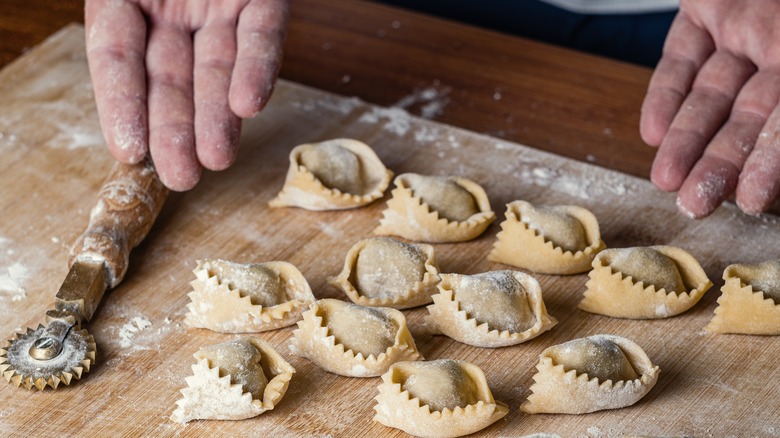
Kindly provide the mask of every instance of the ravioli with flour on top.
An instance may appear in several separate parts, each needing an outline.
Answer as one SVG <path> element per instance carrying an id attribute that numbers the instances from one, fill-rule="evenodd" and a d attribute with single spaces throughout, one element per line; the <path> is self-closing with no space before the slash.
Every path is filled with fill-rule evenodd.
<path id="1" fill-rule="evenodd" d="M 471 434 L 483 429 L 505 416 L 508 412 L 507 405 L 494 400 L 483 371 L 474 364 L 458 360 L 442 359 L 433 361 L 417 362 L 400 362 L 395 364 L 383 375 L 376 401 L 374 420 L 386 426 L 396 428 L 415 436 L 428 437 L 456 437 Z"/>
<path id="2" fill-rule="evenodd" d="M 374 234 L 399 236 L 413 241 L 432 242 L 457 242 L 471 240 L 482 234 L 495 218 L 495 214 L 491 209 L 488 198 L 483 188 L 477 184 L 464 178 L 448 176 L 429 176 L 410 173 L 398 175 L 394 181 L 396 187 L 392 192 L 392 197 L 388 202 L 379 226 L 374 230 Z"/>
<path id="3" fill-rule="evenodd" d="M 343 269 L 337 276 L 329 279 L 329 283 L 343 291 L 354 303 L 367 306 L 383 306 L 401 309 L 414 307 L 430 303 L 433 294 L 440 279 L 433 247 L 426 244 L 408 243 L 389 238 L 368 238 L 360 241 L 353 245 L 346 255 Z"/>
<path id="4" fill-rule="evenodd" d="M 640 346 L 625 338 L 612 335 L 596 335 L 578 339 L 549 347 L 541 353 L 536 367 L 538 371 L 533 377 L 534 383 L 530 389 L 532 393 L 521 406 L 521 411 L 532 414 L 544 413 L 582 414 L 600 410 L 621 408 L 634 404 L 648 393 L 656 383 L 660 371 L 658 366 L 654 365 Z"/>
<path id="5" fill-rule="evenodd" d="M 507 205 L 506 218 L 501 224 L 502 231 L 498 233 L 496 242 L 488 258 L 489 260 L 522 268 L 538 273 L 566 275 L 587 271 L 596 254 L 604 248 L 597 219 L 589 210 L 578 206 L 536 206 L 524 201 L 514 201 Z"/>
<path id="6" fill-rule="evenodd" d="M 280 192 L 270 203 L 270 207 L 298 207 L 310 210 L 336 210 L 354 208 L 366 205 L 381 197 L 389 185 L 393 173 L 385 167 L 371 147 L 359 141 L 350 139 L 336 139 L 317 143 L 299 145 L 290 152 L 290 165 L 283 188 Z"/>
<path id="7" fill-rule="evenodd" d="M 721 287 L 722 294 L 718 299 L 718 306 L 715 310 L 715 315 L 706 329 L 716 333 L 730 333 L 764 335 L 780 335 L 780 260 L 774 260 L 755 264 L 731 264 L 724 270 L 723 277 L 725 284 Z"/>
<path id="8" fill-rule="evenodd" d="M 682 249 L 670 246 L 652 246 L 648 247 L 621 248 L 604 250 L 597 255 L 593 262 L 583 299 L 579 304 L 579 308 L 586 311 L 614 317 L 637 319 L 649 319 L 664 318 L 680 314 L 695 305 L 712 285 L 699 263 L 688 253 Z"/>
<path id="9" fill-rule="evenodd" d="M 531 339 L 550 329 L 558 322 L 548 314 L 543 301 L 541 288 L 536 279 L 522 272 L 505 270 L 488 272 L 474 275 L 442 274 L 442 280 L 438 287 L 439 293 L 432 297 L 434 304 L 428 306 L 429 315 L 425 319 L 427 325 L 435 332 L 439 332 L 460 342 L 479 347 L 499 347 L 518 344 Z"/>
<path id="10" fill-rule="evenodd" d="M 304 312 L 303 317 L 293 335 L 290 348 L 294 353 L 310 360 L 326 371 L 336 374 L 353 377 L 369 377 L 382 375 L 394 362 L 421 360 L 403 313 L 392 308 L 362 306 L 334 299 L 324 299 L 314 302 L 308 311 Z"/>
<path id="11" fill-rule="evenodd" d="M 257 338 L 243 337 L 212 346 L 202 348 L 194 355 L 198 362 L 192 366 L 193 375 L 186 378 L 187 387 L 181 390 L 183 397 L 176 402 L 178 406 L 171 416 L 172 421 L 183 423 L 198 419 L 237 420 L 256 416 L 274 408 L 283 397 L 295 370 L 267 343 Z"/>
<path id="12" fill-rule="evenodd" d="M 216 259 L 199 260 L 195 270 L 196 280 L 190 283 L 194 290 L 187 295 L 191 299 L 185 321 L 189 326 L 208 329 L 224 333 L 258 332 L 276 329 L 294 324 L 301 317 L 301 313 L 315 300 L 307 281 L 296 267 L 290 263 L 277 261 L 257 264 L 242 264 Z"/>

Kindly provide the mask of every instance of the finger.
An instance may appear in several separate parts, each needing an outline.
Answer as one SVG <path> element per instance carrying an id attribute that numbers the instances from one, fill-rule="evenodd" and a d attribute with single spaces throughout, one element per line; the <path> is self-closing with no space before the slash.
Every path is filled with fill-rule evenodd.
<path id="1" fill-rule="evenodd" d="M 733 193 L 736 187 L 740 172 L 758 137 L 759 133 L 780 96 L 780 76 L 760 70 L 751 77 L 740 92 L 734 104 L 734 108 L 728 121 L 716 135 L 681 187 L 678 198 L 678 206 L 683 213 L 694 218 L 704 217 L 712 212 Z"/>
<path id="2" fill-rule="evenodd" d="M 191 38 L 188 30 L 161 23 L 152 25 L 149 36 L 147 55 L 149 114 L 149 142 L 150 152 L 162 182 L 172 190 L 183 191 L 194 187 L 200 177 L 201 169 L 195 151 L 193 124 L 194 117 L 192 71 L 193 60 Z"/>
<path id="3" fill-rule="evenodd" d="M 706 146 L 728 117 L 736 95 L 755 70 L 754 66 L 747 60 L 719 50 L 713 54 L 702 67 L 694 83 L 691 91 L 682 104 L 658 150 L 651 171 L 651 179 L 656 186 L 663 190 L 672 191 L 679 189 L 692 168 L 701 156 Z"/>
<path id="4" fill-rule="evenodd" d="M 766 211 L 778 197 L 780 193 L 780 106 L 776 106 L 759 135 L 754 149 L 747 159 L 740 175 L 736 192 L 736 201 L 739 207 L 746 213 L 756 215 Z"/>
<path id="5" fill-rule="evenodd" d="M 89 67 L 102 131 L 110 151 L 117 160 L 130 164 L 140 162 L 146 154 L 148 134 L 147 123 L 146 81 L 144 66 L 144 55 L 146 47 L 146 25 L 142 13 L 136 6 L 123 1 L 88 0 L 85 7 L 86 44 Z M 122 23 L 121 27 L 115 24 Z"/>
<path id="6" fill-rule="evenodd" d="M 231 165 L 235 159 L 240 128 L 240 119 L 231 111 L 228 100 L 230 80 L 236 54 L 235 22 L 225 21 L 208 24 L 196 32 L 194 39 L 195 55 L 194 80 L 196 154 L 201 165 L 212 170 L 222 170 Z"/>
<path id="7" fill-rule="evenodd" d="M 230 106 L 235 114 L 245 118 L 252 117 L 264 107 L 270 97 L 282 61 L 282 46 L 285 38 L 289 12 L 288 2 L 284 0 L 252 0 L 240 13 L 237 32 L 237 51 L 236 62 L 231 81 L 229 96 Z"/>
<path id="8" fill-rule="evenodd" d="M 663 55 L 653 74 L 642 106 L 640 122 L 640 133 L 644 141 L 650 145 L 657 146 L 661 143 L 692 84 L 697 73 L 715 49 L 714 43 L 707 32 L 690 21 L 683 12 L 676 16 L 664 45 Z"/>

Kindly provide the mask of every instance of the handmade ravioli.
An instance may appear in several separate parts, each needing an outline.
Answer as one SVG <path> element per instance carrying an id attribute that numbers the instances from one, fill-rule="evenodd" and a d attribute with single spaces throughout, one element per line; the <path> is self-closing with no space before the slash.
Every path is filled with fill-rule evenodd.
<path id="1" fill-rule="evenodd" d="M 633 405 L 651 390 L 657 381 L 659 368 L 651 362 L 644 351 L 635 343 L 625 338 L 612 335 L 595 335 L 589 337 L 577 339 L 547 348 L 541 353 L 539 362 L 536 367 L 538 371 L 533 377 L 534 383 L 530 388 L 532 393 L 520 408 L 523 412 L 532 414 L 545 413 L 582 414 L 607 409 L 614 409 Z"/>
<path id="2" fill-rule="evenodd" d="M 413 241 L 436 242 L 456 242 L 474 239 L 482 233 L 495 218 L 484 189 L 477 184 L 464 178 L 445 176 L 429 176 L 407 173 L 398 176 L 394 181 L 396 185 L 379 225 L 374 232 L 380 235 L 396 235 Z"/>
<path id="3" fill-rule="evenodd" d="M 721 287 L 722 294 L 718 300 L 718 306 L 715 310 L 715 315 L 707 327 L 708 331 L 719 333 L 731 333 L 765 335 L 780 335 L 780 259 L 756 264 L 736 264 L 730 265 L 724 270 L 723 277 L 725 284 Z"/>
<path id="4" fill-rule="evenodd" d="M 194 355 L 198 362 L 192 366 L 193 375 L 185 379 L 188 386 L 181 390 L 183 397 L 176 402 L 178 406 L 171 416 L 172 421 L 184 423 L 197 419 L 238 420 L 256 416 L 275 407 L 283 397 L 295 370 L 267 343 L 256 338 L 244 337 L 203 348 Z"/>
<path id="5" fill-rule="evenodd" d="M 518 344 L 533 338 L 550 329 L 557 323 L 556 319 L 547 314 L 539 284 L 532 276 L 516 271 L 493 271 L 475 275 L 441 274 L 442 280 L 438 287 L 439 293 L 432 297 L 434 304 L 428 306 L 429 315 L 424 320 L 432 331 L 444 334 L 460 342 L 480 347 L 499 347 Z"/>
<path id="6" fill-rule="evenodd" d="M 507 205 L 506 218 L 501 224 L 502 231 L 498 233 L 493 249 L 488 257 L 489 260 L 518 267 L 539 273 L 552 274 L 574 274 L 586 271 L 597 253 L 604 248 L 597 220 L 589 210 L 576 206 L 536 206 L 524 201 L 514 201 Z"/>
<path id="7" fill-rule="evenodd" d="M 599 253 L 593 261 L 583 300 L 579 303 L 579 308 L 586 311 L 614 317 L 638 319 L 664 318 L 680 314 L 695 305 L 712 285 L 698 262 L 687 252 L 679 248 L 668 246 L 651 246 L 630 248 L 608 249 Z"/>
<path id="8" fill-rule="evenodd" d="M 348 251 L 342 272 L 335 277 L 329 279 L 330 284 L 342 290 L 354 303 L 369 306 L 382 306 L 402 309 L 414 307 L 430 303 L 432 295 L 440 279 L 433 247 L 429 245 L 408 243 L 388 238 L 369 238 L 358 242 Z"/>
<path id="9" fill-rule="evenodd" d="M 383 382 L 379 385 L 374 420 L 386 426 L 396 428 L 415 436 L 426 437 L 456 437 L 471 434 L 483 429 L 508 414 L 508 406 L 494 400 L 483 372 L 479 367 L 464 361 L 446 359 L 423 362 L 400 362 L 392 366 L 382 377 Z"/>
<path id="10" fill-rule="evenodd" d="M 393 173 L 386 168 L 371 147 L 361 142 L 350 139 L 336 139 L 318 143 L 298 145 L 290 152 L 290 165 L 283 189 L 270 203 L 270 207 L 299 207 L 310 210 L 336 210 L 354 208 L 368 204 L 381 197 L 389 185 Z"/>
<path id="11" fill-rule="evenodd" d="M 405 317 L 400 311 L 390 308 L 362 306 L 333 299 L 323 299 L 312 304 L 309 310 L 305 312 L 293 335 L 290 348 L 296 354 L 307 358 L 326 371 L 336 374 L 354 377 L 369 377 L 382 375 L 394 362 L 422 360 L 407 326 Z"/>
<path id="12" fill-rule="evenodd" d="M 192 327 L 205 328 L 224 333 L 257 332 L 271 330 L 291 325 L 299 319 L 303 311 L 315 299 L 306 280 L 296 267 L 286 262 L 270 262 L 258 264 L 242 264 L 221 260 L 207 260 L 198 261 L 195 271 L 196 279 L 191 283 L 193 290 L 188 295 L 191 300 L 184 322 Z"/>

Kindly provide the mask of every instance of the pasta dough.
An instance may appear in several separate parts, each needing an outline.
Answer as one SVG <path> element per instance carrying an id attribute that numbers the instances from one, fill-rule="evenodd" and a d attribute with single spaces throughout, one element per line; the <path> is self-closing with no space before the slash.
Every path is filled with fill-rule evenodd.
<path id="1" fill-rule="evenodd" d="M 382 377 L 375 409 L 376 413 L 374 420 L 386 426 L 400 429 L 412 435 L 423 437 L 456 437 L 470 434 L 483 429 L 508 414 L 508 408 L 503 403 L 495 401 L 489 388 L 482 370 L 470 363 L 456 360 L 443 359 L 427 362 L 400 362 L 392 366 Z"/>
<path id="2" fill-rule="evenodd" d="M 220 378 L 229 375 L 231 384 L 240 384 L 244 391 L 250 393 L 254 399 L 261 399 L 264 390 L 268 383 L 268 379 L 261 365 L 262 353 L 248 339 L 248 338 L 229 341 L 224 343 L 202 348 L 194 357 L 201 359 L 206 358 L 211 365 L 219 369 Z"/>
<path id="3" fill-rule="evenodd" d="M 398 331 L 399 327 L 387 312 L 379 308 L 364 307 L 339 301 L 331 304 L 329 311 L 322 315 L 322 322 L 328 328 L 328 332 L 334 337 L 336 342 L 342 344 L 346 348 L 367 357 L 372 355 L 377 357 L 395 344 L 395 335 Z"/>
<path id="4" fill-rule="evenodd" d="M 414 367 L 414 372 L 407 376 L 401 385 L 402 391 L 408 391 L 410 398 L 419 398 L 421 406 L 426 404 L 431 411 L 441 411 L 446 408 L 452 410 L 458 407 L 464 407 L 478 402 L 478 392 L 476 384 L 457 361 L 450 360 L 441 360 L 430 362 L 421 362 Z"/>
<path id="5" fill-rule="evenodd" d="M 584 250 L 588 245 L 586 233 L 581 222 L 567 212 L 565 207 L 559 206 L 541 206 L 537 207 L 531 207 L 524 210 L 521 220 L 538 233 L 542 235 L 553 243 L 553 245 L 562 248 L 564 251 L 575 252 Z"/>
<path id="6" fill-rule="evenodd" d="M 409 173 L 398 176 L 395 180 L 396 187 L 392 192 L 392 197 L 388 202 L 379 226 L 373 232 L 379 235 L 396 235 L 413 241 L 434 242 L 458 242 L 474 239 L 482 233 L 495 218 L 485 191 L 477 184 L 464 178 L 437 176 L 427 176 Z"/>
<path id="7" fill-rule="evenodd" d="M 196 278 L 191 284 L 194 290 L 187 295 L 191 299 L 185 321 L 189 326 L 208 329 L 225 333 L 258 332 L 276 329 L 294 324 L 300 318 L 303 311 L 315 299 L 306 280 L 296 267 L 286 262 L 270 262 L 258 264 L 240 264 L 222 260 L 201 260 L 194 271 Z"/>
<path id="8" fill-rule="evenodd" d="M 762 335 L 780 335 L 780 259 L 756 264 L 733 264 L 724 269 L 723 278 L 725 282 L 721 289 L 722 294 L 718 299 L 718 306 L 715 310 L 715 315 L 706 328 L 709 332 L 722 333 L 732 333 Z"/>
<path id="9" fill-rule="evenodd" d="M 673 260 L 657 250 L 649 247 L 634 247 L 636 248 L 616 249 L 610 265 L 615 270 L 621 272 L 623 276 L 632 278 L 636 282 L 641 282 L 646 285 L 653 285 L 657 291 L 663 289 L 668 292 L 684 292 L 685 288 L 677 265 Z"/>
<path id="10" fill-rule="evenodd" d="M 303 149 L 300 155 L 300 163 L 316 177 L 326 188 L 339 190 L 344 193 L 363 194 L 363 184 L 360 161 L 357 155 L 348 149 L 334 142 L 326 142 L 318 145 L 312 145 Z"/>
<path id="11" fill-rule="evenodd" d="M 621 408 L 634 404 L 650 391 L 657 381 L 660 369 L 651 362 L 644 351 L 635 343 L 625 338 L 612 335 L 596 335 L 552 346 L 543 351 L 536 367 L 538 371 L 533 377 L 534 383 L 530 388 L 532 393 L 521 406 L 521 411 L 532 414 L 543 413 L 582 414 L 600 410 Z"/>
<path id="12" fill-rule="evenodd" d="M 668 246 L 651 246 L 653 247 L 609 249 L 599 253 L 593 262 L 583 299 L 579 304 L 579 308 L 586 311 L 614 317 L 640 319 L 664 318 L 680 314 L 695 305 L 712 285 L 698 262 L 687 252 L 679 248 Z"/>
<path id="13" fill-rule="evenodd" d="M 177 406 L 171 417 L 172 421 L 184 423 L 197 419 L 236 420 L 254 417 L 274 408 L 284 396 L 295 370 L 268 343 L 256 338 L 245 337 L 203 348 L 194 355 L 198 362 L 192 366 L 193 375 L 185 379 L 188 386 L 181 390 L 182 398 L 176 402 Z"/>
<path id="14" fill-rule="evenodd" d="M 547 353 L 554 363 L 564 365 L 564 371 L 576 370 L 577 374 L 587 374 L 590 379 L 595 378 L 602 382 L 610 380 L 614 383 L 623 380 L 633 380 L 639 377 L 623 351 L 617 344 L 607 337 L 593 337 L 577 339 L 548 348 Z"/>
<path id="15" fill-rule="evenodd" d="M 479 208 L 473 195 L 458 183 L 454 178 L 439 176 L 427 176 L 415 174 L 406 174 L 406 181 L 413 195 L 418 198 L 433 211 L 437 212 L 440 217 L 452 221 L 465 221 L 473 215 L 479 213 Z"/>
<path id="16" fill-rule="evenodd" d="M 493 261 L 527 269 L 533 272 L 549 274 L 574 274 L 586 271 L 597 253 L 604 248 L 597 219 L 590 211 L 578 206 L 536 206 L 524 201 L 514 201 L 507 205 L 506 218 L 501 224 L 502 231 L 498 233 L 496 241 L 488 259 Z"/>
<path id="17" fill-rule="evenodd" d="M 440 279 L 432 246 L 424 244 L 411 244 L 388 238 L 370 238 L 358 242 L 351 248 L 346 256 L 343 271 L 337 276 L 329 279 L 330 284 L 342 290 L 355 303 L 368 306 L 383 306 L 404 309 L 431 303 L 431 296 Z"/>
<path id="18" fill-rule="evenodd" d="M 462 310 L 478 321 L 484 322 L 499 331 L 520 332 L 527 330 L 535 324 L 536 318 L 527 299 L 527 292 L 511 271 L 495 271 L 486 273 L 462 277 L 459 288 L 455 292 L 455 298 L 460 302 Z"/>
<path id="19" fill-rule="evenodd" d="M 395 362 L 422 359 L 407 326 L 405 317 L 400 311 L 390 308 L 366 307 L 333 299 L 323 299 L 312 304 L 310 309 L 306 311 L 293 334 L 290 348 L 293 353 L 307 358 L 326 371 L 336 374 L 354 377 L 368 377 L 381 375 Z"/>
<path id="20" fill-rule="evenodd" d="M 336 139 L 318 143 L 299 145 L 290 152 L 290 165 L 283 188 L 275 198 L 268 204 L 272 207 L 298 207 L 310 210 L 336 210 L 360 207 L 368 204 L 381 197 L 389 185 L 393 173 L 387 169 L 373 150 L 367 144 L 351 139 Z"/>
<path id="21" fill-rule="evenodd" d="M 425 319 L 426 324 L 433 333 L 441 333 L 466 344 L 482 347 L 497 347 L 513 345 L 529 340 L 552 328 L 558 322 L 546 312 L 539 283 L 532 276 L 516 271 L 493 271 L 474 275 L 442 274 L 442 281 L 439 286 L 439 294 L 433 296 L 434 304 L 428 306 L 429 315 Z"/>

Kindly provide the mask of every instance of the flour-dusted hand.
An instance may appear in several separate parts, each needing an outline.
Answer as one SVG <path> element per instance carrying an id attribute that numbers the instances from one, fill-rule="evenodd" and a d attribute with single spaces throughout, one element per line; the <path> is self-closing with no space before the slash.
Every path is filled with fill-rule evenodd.
<path id="1" fill-rule="evenodd" d="M 681 211 L 691 217 L 704 217 L 713 211 L 736 190 L 737 205 L 747 214 L 758 214 L 768 209 L 780 193 L 780 39 L 780 0 L 682 0 L 679 12 L 669 32 L 662 57 L 653 76 L 642 108 L 641 133 L 645 142 L 659 148 L 652 168 L 651 179 L 659 188 L 669 191 L 679 190 L 678 205 Z"/>
<path id="2" fill-rule="evenodd" d="M 163 2 L 155 0 L 86 0 L 85 16 L 87 52 L 101 126 L 110 151 L 118 161 L 137 164 L 149 152 L 163 183 L 173 190 L 187 190 L 195 186 L 200 178 L 202 168 L 221 170 L 230 166 L 236 158 L 241 118 L 252 117 L 264 107 L 270 97 L 280 65 L 289 11 L 288 0 L 232 0 L 218 1 L 172 0 Z"/>

